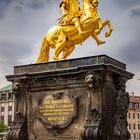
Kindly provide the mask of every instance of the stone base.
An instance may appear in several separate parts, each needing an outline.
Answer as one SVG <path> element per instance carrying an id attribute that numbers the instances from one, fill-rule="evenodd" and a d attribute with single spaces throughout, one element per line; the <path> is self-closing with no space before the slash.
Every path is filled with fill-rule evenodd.
<path id="1" fill-rule="evenodd" d="M 126 71 L 126 65 L 105 55 L 101 55 L 97 56 L 83 58 L 60 61 L 38 64 L 34 64 L 14 67 L 14 75 L 10 75 L 6 76 L 8 80 L 13 82 L 13 91 L 16 97 L 15 120 L 12 124 L 8 136 L 8 140 L 121 140 L 129 140 L 129 133 L 127 129 L 127 110 L 129 102 L 129 98 L 128 93 L 125 92 L 125 84 L 127 80 L 132 78 L 134 75 Z"/>

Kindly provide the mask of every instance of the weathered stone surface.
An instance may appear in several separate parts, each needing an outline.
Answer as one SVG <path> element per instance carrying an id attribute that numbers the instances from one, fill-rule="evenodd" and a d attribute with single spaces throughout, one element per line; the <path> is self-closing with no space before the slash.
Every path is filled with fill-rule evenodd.
<path id="1" fill-rule="evenodd" d="M 24 137 L 22 137 L 21 130 L 22 126 L 26 126 L 24 128 L 24 132 L 23 136 L 27 136 L 29 140 L 89 140 L 93 139 L 98 140 L 118 140 L 122 139 L 124 140 L 128 140 L 129 136 L 127 129 L 126 112 L 127 112 L 128 102 L 127 94 L 125 91 L 125 82 L 133 77 L 133 74 L 126 71 L 126 65 L 120 62 L 105 55 L 96 56 L 62 61 L 61 61 L 38 64 L 34 64 L 14 67 L 14 74 L 6 76 L 8 80 L 13 82 L 14 86 L 13 86 L 16 97 L 16 112 L 15 116 L 20 113 L 24 120 L 21 122 L 20 127 L 15 118 L 15 127 L 14 124 L 11 127 L 9 135 L 9 140 L 15 140 L 19 139 L 24 140 Z M 121 103 L 124 99 L 125 104 Z M 123 108 L 123 113 L 122 115 L 121 108 Z"/>

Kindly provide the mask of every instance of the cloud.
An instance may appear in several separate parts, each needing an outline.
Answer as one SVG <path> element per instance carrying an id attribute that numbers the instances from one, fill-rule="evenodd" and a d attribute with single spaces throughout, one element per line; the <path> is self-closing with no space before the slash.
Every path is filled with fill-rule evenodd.
<path id="1" fill-rule="evenodd" d="M 6 17 L 7 10 L 9 13 L 8 8 L 12 8 L 11 7 L 17 11 L 20 12 L 23 10 L 23 11 L 26 10 L 30 10 L 28 9 L 35 10 L 39 10 L 44 8 L 49 9 L 53 6 L 51 5 L 54 5 L 54 0 L 0 0 L 0 18 L 4 18 L 5 15 Z M 58 1 L 55 2 L 57 4 L 60 2 Z M 48 6 L 49 4 L 49 7 L 46 8 L 46 6 Z"/>
<path id="2" fill-rule="evenodd" d="M 140 7 L 135 7 L 131 9 L 130 14 L 131 17 L 140 17 Z"/>
<path id="3" fill-rule="evenodd" d="M 113 2 L 117 4 L 121 7 L 128 8 L 128 7 L 132 7 L 136 5 L 140 4 L 140 0 L 116 0 Z"/>
<path id="4" fill-rule="evenodd" d="M 136 39 L 133 41 L 132 41 L 128 44 L 127 44 L 120 49 L 120 55 L 125 62 L 127 63 L 129 68 L 135 72 L 138 72 L 140 69 L 140 54 L 139 56 L 140 52 L 139 50 L 140 48 L 139 43 L 140 45 L 140 40 L 138 38 Z"/>
<path id="5" fill-rule="evenodd" d="M 23 43 L 18 43 L 20 42 L 14 43 L 16 42 L 11 42 L 5 41 L 7 42 L 0 42 L 0 63 L 3 63 L 9 65 L 14 65 L 19 64 L 21 60 L 25 57 L 28 57 L 32 52 L 31 48 L 26 45 Z"/>
<path id="6" fill-rule="evenodd" d="M 26 7 L 30 8 L 35 9 L 43 8 L 45 4 L 46 1 L 44 0 L 23 0 L 25 1 L 21 0 L 15 0 L 15 2 L 18 6 L 19 7 Z"/>
<path id="7" fill-rule="evenodd" d="M 7 9 L 9 6 L 11 2 L 11 0 L 0 0 L 0 18 L 3 18 Z"/>
<path id="8" fill-rule="evenodd" d="M 29 6 L 29 8 L 38 9 L 39 8 L 43 8 L 45 3 L 45 1 L 41 0 L 34 0 L 30 1 L 28 4 L 27 2 L 27 6 Z"/>
<path id="9" fill-rule="evenodd" d="M 24 7 L 31 9 L 38 10 L 36 9 L 41 9 L 46 7 L 46 5 L 49 5 L 51 8 L 51 5 L 55 2 L 52 0 L 23 0 L 25 1 L 21 0 L 14 0 L 14 4 L 18 6 L 15 6 L 15 8 L 19 7 L 17 8 L 21 7 L 19 8 L 26 8 Z M 55 3 L 58 3 L 56 0 Z"/>

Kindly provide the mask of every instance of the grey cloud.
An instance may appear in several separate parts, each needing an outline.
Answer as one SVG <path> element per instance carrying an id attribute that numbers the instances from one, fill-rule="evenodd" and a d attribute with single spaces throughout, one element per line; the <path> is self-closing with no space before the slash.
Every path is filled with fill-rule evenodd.
<path id="1" fill-rule="evenodd" d="M 42 1 L 38 0 L 35 0 L 28 3 L 29 8 L 38 9 L 36 8 L 40 9 L 38 8 L 43 8 L 44 7 L 44 3 Z"/>
<path id="2" fill-rule="evenodd" d="M 19 12 L 21 12 L 22 11 L 22 7 L 20 6 L 15 6 L 14 9 Z"/>
<path id="3" fill-rule="evenodd" d="M 40 10 L 44 11 L 42 10 L 50 11 L 55 8 L 55 10 L 52 11 L 55 12 L 57 8 L 56 7 L 56 6 L 59 7 L 59 5 L 60 1 L 55 1 L 54 3 L 54 0 L 13 0 L 13 4 L 12 7 L 14 11 L 20 13 L 24 12 L 28 10 L 32 11 L 32 10 L 36 12 L 39 10 L 42 11 Z"/>
<path id="4" fill-rule="evenodd" d="M 11 2 L 11 0 L 0 0 L 0 18 L 3 18 L 5 14 L 6 10 L 10 4 Z"/>
<path id="5" fill-rule="evenodd" d="M 44 8 L 48 3 L 48 5 L 52 3 L 52 0 L 23 0 L 25 1 L 21 0 L 15 0 L 15 1 L 18 6 L 14 7 L 19 10 L 19 8 L 25 7 L 33 9 L 37 10 L 35 9 L 40 9 Z"/>
<path id="6" fill-rule="evenodd" d="M 28 46 L 26 45 L 22 42 L 23 43 L 6 42 L 0 42 L 0 62 L 3 63 L 10 65 L 20 64 L 18 63 L 24 58 L 28 56 L 32 53 L 32 49 Z"/>
<path id="7" fill-rule="evenodd" d="M 140 45 L 140 41 L 138 38 L 134 41 L 133 41 L 130 43 L 124 46 L 122 44 L 122 47 L 119 47 L 123 49 L 120 49 L 120 54 L 119 54 L 122 59 L 127 63 L 125 64 L 128 64 L 130 68 L 136 72 L 138 72 L 138 71 L 140 68 L 140 47 L 139 43 Z"/>
<path id="8" fill-rule="evenodd" d="M 137 7 L 133 8 L 130 12 L 130 16 L 133 17 L 140 17 L 140 7 Z"/>
<path id="9" fill-rule="evenodd" d="M 120 6 L 121 7 L 127 7 L 125 8 L 129 7 L 133 7 L 135 5 L 140 4 L 140 0 L 115 0 L 114 2 Z M 111 0 L 111 1 L 112 1 L 113 0 Z"/>
<path id="10" fill-rule="evenodd" d="M 22 12 L 20 11 L 27 9 L 25 8 L 32 9 L 36 9 L 34 10 L 39 9 L 40 9 L 44 7 L 45 3 L 44 4 L 44 0 L 14 0 L 13 3 L 13 8 L 17 11 Z"/>
<path id="11" fill-rule="evenodd" d="M 47 6 L 47 8 L 50 8 L 55 5 L 53 4 L 56 3 L 56 4 L 60 2 L 59 0 L 58 2 L 58 0 L 54 2 L 54 0 L 27 0 L 29 1 L 24 4 L 29 8 L 35 9 L 39 9 L 44 8 Z"/>

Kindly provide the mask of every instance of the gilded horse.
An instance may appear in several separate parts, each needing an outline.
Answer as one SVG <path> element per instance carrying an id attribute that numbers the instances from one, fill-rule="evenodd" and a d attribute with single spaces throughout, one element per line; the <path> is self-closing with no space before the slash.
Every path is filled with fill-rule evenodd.
<path id="1" fill-rule="evenodd" d="M 55 49 L 54 56 L 53 55 L 54 60 L 62 60 L 67 58 L 72 52 L 75 48 L 76 43 L 77 44 L 80 44 L 85 41 L 85 40 L 91 36 L 92 37 L 95 39 L 98 45 L 106 43 L 105 42 L 100 40 L 97 36 L 101 31 L 104 27 L 106 25 L 108 25 L 109 29 L 109 31 L 105 33 L 105 37 L 107 37 L 111 35 L 111 33 L 113 30 L 112 26 L 109 20 L 107 20 L 104 22 L 102 22 L 100 17 L 98 13 L 98 7 L 99 1 L 97 0 L 83 0 L 83 5 L 80 11 L 81 15 L 79 19 L 82 26 L 82 27 L 86 32 L 82 34 L 79 34 L 78 30 L 76 28 L 73 24 L 65 25 L 66 26 L 58 25 L 53 27 L 48 31 L 46 36 L 43 38 L 42 45 L 39 56 L 36 63 L 48 62 L 49 60 L 49 54 L 50 48 L 51 48 Z M 59 56 L 61 54 L 62 52 L 62 55 L 60 59 Z"/>

